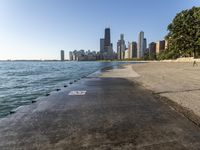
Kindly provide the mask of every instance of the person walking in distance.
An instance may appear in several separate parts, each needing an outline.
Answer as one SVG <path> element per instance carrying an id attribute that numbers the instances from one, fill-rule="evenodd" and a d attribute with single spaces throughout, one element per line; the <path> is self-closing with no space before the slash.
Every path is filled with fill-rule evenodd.
<path id="1" fill-rule="evenodd" d="M 193 63 L 193 67 L 198 66 L 197 62 L 195 60 Z"/>

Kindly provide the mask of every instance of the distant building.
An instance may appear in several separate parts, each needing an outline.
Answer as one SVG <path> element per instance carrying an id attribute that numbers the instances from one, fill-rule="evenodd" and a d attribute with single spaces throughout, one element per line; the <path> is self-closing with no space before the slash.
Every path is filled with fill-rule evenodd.
<path id="1" fill-rule="evenodd" d="M 104 41 L 104 48 L 105 52 L 108 52 L 110 48 L 111 44 L 111 39 L 110 32 L 110 28 L 106 28 L 105 30 Z"/>
<path id="2" fill-rule="evenodd" d="M 118 40 L 117 45 L 117 51 L 118 59 L 122 60 L 123 58 L 124 60 L 124 54 L 126 47 L 124 39 L 124 35 L 122 33 L 120 36 L 120 40 Z"/>
<path id="3" fill-rule="evenodd" d="M 165 50 L 165 40 L 161 40 L 163 41 L 158 41 L 156 44 L 156 54 L 158 54 Z"/>
<path id="4" fill-rule="evenodd" d="M 75 50 L 74 51 L 69 53 L 70 57 L 70 60 L 73 61 L 93 61 L 97 60 L 100 56 L 99 52 L 98 55 L 95 51 L 91 51 L 89 50 L 85 52 L 84 50 L 78 50 L 80 51 Z"/>
<path id="5" fill-rule="evenodd" d="M 101 54 L 102 53 L 98 52 L 96 54 L 96 60 L 101 60 Z"/>
<path id="6" fill-rule="evenodd" d="M 106 41 L 102 38 L 101 40 L 100 38 L 100 53 L 104 53 L 104 41 Z"/>
<path id="7" fill-rule="evenodd" d="M 65 57 L 64 50 L 61 50 L 61 61 L 64 61 L 65 59 Z"/>
<path id="8" fill-rule="evenodd" d="M 129 58 L 129 59 L 136 58 L 137 58 L 137 43 L 136 42 L 132 42 L 128 44 Z"/>
<path id="9" fill-rule="evenodd" d="M 142 30 L 139 34 L 138 39 L 138 43 L 137 54 L 137 58 L 143 58 L 144 57 L 144 53 L 145 49 L 144 50 L 145 47 L 144 40 L 145 42 L 144 37 L 144 33 Z"/>
<path id="10" fill-rule="evenodd" d="M 86 58 L 84 50 L 78 50 L 80 51 L 76 51 L 76 60 L 79 61 L 84 61 L 88 59 Z"/>
<path id="11" fill-rule="evenodd" d="M 107 28 L 105 29 L 104 42 L 104 52 L 109 53 L 107 54 L 111 54 L 113 51 L 111 40 L 110 29 L 111 28 Z"/>
<path id="12" fill-rule="evenodd" d="M 95 51 L 91 51 L 89 50 L 87 51 L 86 52 L 86 57 L 87 59 L 85 60 L 89 61 L 93 61 L 97 60 L 97 53 Z"/>
<path id="13" fill-rule="evenodd" d="M 105 60 L 110 60 L 114 59 L 113 44 L 111 42 L 110 28 L 106 28 L 105 30 L 104 39 L 100 39 L 100 59 Z"/>
<path id="14" fill-rule="evenodd" d="M 110 28 L 106 28 L 105 31 L 104 37 L 105 41 L 105 46 L 110 46 L 111 41 L 110 32 Z"/>
<path id="15" fill-rule="evenodd" d="M 129 49 L 126 49 L 124 52 L 124 59 L 130 59 L 130 54 Z"/>
<path id="16" fill-rule="evenodd" d="M 132 42 L 132 58 L 137 58 L 137 42 Z"/>
<path id="17" fill-rule="evenodd" d="M 143 52 L 146 53 L 147 51 L 147 39 L 145 37 L 143 40 Z"/>
<path id="18" fill-rule="evenodd" d="M 156 43 L 155 42 L 151 42 L 149 45 L 149 59 L 155 60 L 156 58 Z"/>
<path id="19" fill-rule="evenodd" d="M 72 57 L 74 62 L 75 61 L 77 60 L 77 50 L 75 50 L 71 53 L 73 53 Z"/>
<path id="20" fill-rule="evenodd" d="M 70 51 L 69 54 L 69 60 L 72 61 L 73 61 L 73 52 Z"/>

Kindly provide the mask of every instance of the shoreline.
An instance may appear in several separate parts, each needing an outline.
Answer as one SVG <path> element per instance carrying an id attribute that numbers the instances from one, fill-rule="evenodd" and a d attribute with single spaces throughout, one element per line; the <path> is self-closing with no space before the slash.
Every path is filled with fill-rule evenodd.
<path id="1" fill-rule="evenodd" d="M 23 150 L 30 149 L 42 150 L 49 149 L 137 149 L 171 149 L 172 146 L 175 149 L 196 149 L 200 147 L 200 128 L 198 127 L 181 114 L 174 110 L 167 104 L 162 101 L 151 92 L 135 80 L 144 76 L 139 72 L 135 72 L 131 66 L 149 65 L 146 63 L 144 64 L 132 64 L 119 66 L 112 68 L 108 68 L 100 74 L 95 74 L 82 79 L 68 87 L 57 91 L 47 97 L 45 97 L 33 104 L 22 108 L 15 113 L 6 118 L 0 120 L 0 149 L 19 149 Z M 72 95 L 69 93 L 76 93 L 76 91 L 84 91 L 82 95 Z"/>
<path id="2" fill-rule="evenodd" d="M 56 86 L 54 87 L 57 87 L 53 90 L 48 92 L 46 91 L 44 91 L 44 94 L 36 98 L 31 100 L 28 104 L 22 105 L 19 106 L 9 111 L 8 111 L 7 115 L 2 116 L 1 115 L 0 120 L 6 118 L 8 118 L 14 114 L 15 114 L 19 111 L 20 113 L 20 111 L 24 111 L 24 109 L 26 109 L 30 106 L 34 104 L 43 100 L 44 100 L 50 96 L 55 94 L 59 92 L 60 91 L 65 90 L 65 89 L 70 87 L 75 83 L 82 80 L 83 79 L 88 77 L 92 77 L 96 76 L 96 77 L 101 73 L 107 70 L 114 69 L 112 68 L 117 68 L 122 65 L 123 65 L 125 64 L 121 64 L 115 65 L 117 64 L 113 64 L 110 66 L 106 66 L 97 70 L 92 73 L 90 73 L 85 76 L 79 77 L 81 78 L 77 79 L 66 81 L 66 84 L 65 85 L 60 87 Z M 139 63 L 141 62 L 137 62 L 135 63 Z M 32 62 L 31 60 L 30 62 Z M 33 62 L 35 62 L 34 60 Z M 39 60 L 38 62 L 40 62 Z"/>
<path id="3" fill-rule="evenodd" d="M 138 62 L 137 60 L 135 64 L 131 64 L 132 63 L 136 61 L 134 61 L 132 62 L 130 62 L 130 64 L 123 64 L 115 65 L 102 68 L 86 76 L 82 77 L 74 82 L 75 81 L 71 81 L 64 87 L 60 87 L 60 88 L 50 92 L 45 96 L 41 96 L 35 99 L 33 99 L 31 104 L 26 105 L 22 105 L 10 111 L 10 114 L 0 118 L 0 120 L 8 117 L 18 112 L 19 110 L 19 112 L 27 107 L 28 107 L 47 98 L 52 95 L 56 94 L 61 91 L 72 86 L 73 86 L 73 84 L 85 78 L 109 78 L 107 77 L 116 78 L 125 78 L 131 81 L 137 82 L 140 86 L 142 86 L 147 90 L 151 92 L 156 98 L 160 99 L 164 102 L 171 106 L 176 110 L 181 113 L 187 118 L 199 126 L 200 126 L 200 116 L 196 114 L 190 108 L 182 106 L 178 103 L 169 98 L 158 93 L 153 89 L 149 87 L 148 87 L 142 82 L 134 79 L 139 78 L 140 78 L 140 75 L 135 71 L 130 70 L 130 67 L 133 67 L 133 65 L 140 65 L 144 62 Z M 187 64 L 189 62 L 159 62 L 155 61 L 147 62 L 146 60 L 146 63 L 156 63 L 154 64 L 161 63 L 167 63 L 165 64 L 172 63 L 185 63 Z M 127 67 L 128 65 L 128 71 L 126 67 Z"/>
<path id="4" fill-rule="evenodd" d="M 161 99 L 167 103 L 175 109 L 180 112 L 189 119 L 199 126 L 200 126 L 200 115 L 198 115 L 193 111 L 190 108 L 182 106 L 178 103 L 166 96 L 162 95 L 163 92 L 155 92 L 157 91 L 152 88 L 150 88 L 148 84 L 146 87 L 145 83 L 134 79 L 141 77 L 140 76 L 137 72 L 138 71 L 131 71 L 130 68 L 136 65 L 140 65 L 144 63 L 136 61 L 137 62 L 134 64 L 130 64 L 136 62 L 134 61 L 130 62 L 129 61 L 126 63 L 131 63 L 129 64 L 121 64 L 105 67 L 98 70 L 86 76 L 80 78 L 97 78 L 100 77 L 100 78 L 104 77 L 109 78 L 107 77 L 118 78 L 126 78 L 135 82 L 136 82 L 148 90 L 150 90 L 152 94 L 153 94 L 160 99 Z M 14 114 L 22 109 L 39 101 L 57 93 L 60 91 L 64 90 L 70 86 L 72 86 L 72 84 L 77 82 L 77 81 L 76 79 L 76 82 L 72 81 L 68 82 L 70 83 L 64 87 L 60 87 L 60 88 L 50 92 L 45 96 L 41 96 L 37 98 L 32 100 L 32 104 L 24 105 L 22 105 L 10 111 L 10 114 L 0 118 L 0 120 L 4 118 L 6 118 L 13 114 Z M 163 63 L 170 64 L 184 63 L 187 64 L 191 62 L 162 62 L 154 61 L 148 62 L 146 61 L 144 65 L 147 63 L 150 64 L 152 63 L 155 64 Z M 127 66 L 129 67 L 127 71 L 127 69 L 123 69 L 124 67 L 126 68 Z M 129 79 L 132 78 L 134 78 L 133 79 Z M 82 79 L 77 80 L 79 81 L 80 80 Z"/>

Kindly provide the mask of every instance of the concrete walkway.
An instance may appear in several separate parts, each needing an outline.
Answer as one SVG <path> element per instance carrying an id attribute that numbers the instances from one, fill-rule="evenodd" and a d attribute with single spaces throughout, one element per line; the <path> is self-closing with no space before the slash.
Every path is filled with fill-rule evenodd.
<path id="1" fill-rule="evenodd" d="M 191 122 L 165 104 L 153 97 L 153 95 L 132 81 L 124 78 L 86 78 L 59 92 L 52 94 L 48 97 L 42 99 L 36 103 L 23 108 L 16 113 L 4 119 L 0 119 L 0 150 L 49 150 L 53 149 L 60 150 L 77 150 L 81 149 L 98 150 L 107 150 L 111 149 L 122 150 L 172 150 L 196 150 L 200 149 L 200 129 Z M 68 95 L 70 91 L 76 90 L 87 91 L 85 95 L 81 96 L 76 96 Z"/>

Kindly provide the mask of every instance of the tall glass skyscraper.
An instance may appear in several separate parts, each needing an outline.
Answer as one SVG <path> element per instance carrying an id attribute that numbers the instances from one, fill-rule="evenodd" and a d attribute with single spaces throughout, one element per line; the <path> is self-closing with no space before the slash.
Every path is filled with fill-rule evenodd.
<path id="1" fill-rule="evenodd" d="M 100 53 L 104 53 L 104 39 L 100 39 Z"/>
<path id="2" fill-rule="evenodd" d="M 140 58 L 144 57 L 144 50 L 145 52 L 144 47 L 145 47 L 144 42 L 144 32 L 142 31 L 139 33 L 138 42 L 137 54 L 137 58 Z"/>
<path id="3" fill-rule="evenodd" d="M 114 58 L 113 51 L 113 46 L 111 42 L 110 28 L 106 28 L 105 31 L 104 38 L 102 39 L 100 39 L 100 49 L 101 59 L 107 60 L 112 59 Z"/>
<path id="4" fill-rule="evenodd" d="M 110 28 L 106 28 L 105 30 L 104 43 L 105 48 L 106 47 L 111 46 L 111 41 L 110 32 Z"/>
<path id="5" fill-rule="evenodd" d="M 117 43 L 117 49 L 118 59 L 122 60 L 123 58 L 124 60 L 124 54 L 126 47 L 124 39 L 124 34 L 121 34 L 120 37 L 120 39 Z"/>

